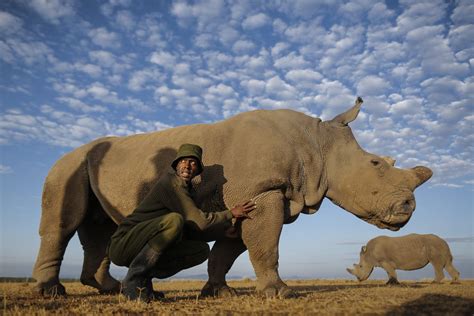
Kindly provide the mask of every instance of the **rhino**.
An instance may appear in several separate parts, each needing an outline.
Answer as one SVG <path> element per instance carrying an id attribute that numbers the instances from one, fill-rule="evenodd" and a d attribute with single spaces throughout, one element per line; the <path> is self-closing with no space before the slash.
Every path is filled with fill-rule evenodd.
<path id="1" fill-rule="evenodd" d="M 362 246 L 360 254 L 360 260 L 359 264 L 354 264 L 353 269 L 347 268 L 347 271 L 357 277 L 359 281 L 367 280 L 375 267 L 381 267 L 386 271 L 389 278 L 386 284 L 399 284 L 396 273 L 396 269 L 405 270 L 414 270 L 421 269 L 429 263 L 433 265 L 435 273 L 435 278 L 433 282 L 440 283 L 444 278 L 443 269 L 446 269 L 452 279 L 452 283 L 459 283 L 459 278 L 460 274 L 455 268 L 452 263 L 453 258 L 448 245 L 444 240 L 433 234 L 411 234 L 398 237 L 379 236 L 370 240 L 366 246 Z"/>
<path id="2" fill-rule="evenodd" d="M 63 156 L 53 165 L 45 180 L 42 198 L 42 212 L 39 231 L 41 242 L 33 273 L 36 292 L 43 295 L 63 295 L 65 290 L 59 279 L 60 266 L 67 244 L 76 231 L 84 250 L 84 260 L 80 279 L 82 283 L 96 288 L 101 292 L 117 291 L 121 284 L 109 274 L 110 261 L 106 253 L 107 244 L 118 223 L 134 210 L 160 176 L 167 171 L 181 143 L 199 144 L 204 150 L 204 171 L 192 181 L 196 192 L 196 205 L 206 211 L 218 211 L 232 207 L 242 201 L 253 199 L 258 207 L 241 224 L 239 238 L 216 238 L 208 259 L 208 280 L 200 293 L 204 296 L 215 295 L 219 296 L 234 295 L 236 291 L 227 285 L 225 277 L 237 257 L 247 250 L 257 278 L 256 290 L 270 297 L 286 297 L 292 295 L 292 291 L 281 279 L 278 272 L 279 242 L 283 224 L 292 223 L 302 213 L 311 215 L 319 209 L 325 197 L 361 219 L 378 227 L 396 231 L 408 222 L 415 208 L 414 189 L 432 177 L 432 170 L 423 166 L 406 169 L 397 168 L 383 158 L 365 151 L 357 143 L 348 124 L 356 119 L 363 101 L 359 97 L 353 106 L 331 120 L 325 121 L 288 109 L 248 111 L 216 123 L 181 126 L 160 131 L 123 137 L 104 137 L 84 145 Z"/>

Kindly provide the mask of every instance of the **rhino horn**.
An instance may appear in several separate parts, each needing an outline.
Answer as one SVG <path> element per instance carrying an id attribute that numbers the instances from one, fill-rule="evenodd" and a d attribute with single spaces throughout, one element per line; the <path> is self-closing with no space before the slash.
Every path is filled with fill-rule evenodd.
<path id="1" fill-rule="evenodd" d="M 415 173 L 418 180 L 416 184 L 416 187 L 418 187 L 429 179 L 430 179 L 433 174 L 432 170 L 426 167 L 422 166 L 417 166 L 411 169 L 415 172 Z"/>

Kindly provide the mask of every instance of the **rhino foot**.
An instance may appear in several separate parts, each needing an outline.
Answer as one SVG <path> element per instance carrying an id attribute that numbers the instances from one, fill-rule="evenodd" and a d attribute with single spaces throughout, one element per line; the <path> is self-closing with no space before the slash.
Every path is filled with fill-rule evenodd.
<path id="1" fill-rule="evenodd" d="M 274 286 L 269 286 L 267 287 L 261 291 L 264 296 L 268 298 L 284 298 L 282 299 L 288 298 L 295 297 L 296 293 L 291 289 L 287 286 L 278 287 Z"/>
<path id="2" fill-rule="evenodd" d="M 108 279 L 107 282 L 99 282 L 94 278 L 89 278 L 85 279 L 81 279 L 81 283 L 84 285 L 89 286 L 96 288 L 99 292 L 101 294 L 115 294 L 120 292 L 121 284 L 121 283 L 116 280 L 112 278 Z"/>
<path id="3" fill-rule="evenodd" d="M 387 282 L 386 284 L 389 285 L 400 285 L 399 281 L 395 278 L 390 278 Z"/>
<path id="4" fill-rule="evenodd" d="M 234 288 L 230 287 L 226 284 L 220 285 L 214 285 L 208 282 L 207 282 L 201 291 L 201 297 L 218 297 L 223 298 L 230 297 L 234 297 L 238 295 L 236 290 Z"/>
<path id="5" fill-rule="evenodd" d="M 50 283 L 42 283 L 35 285 L 33 289 L 32 290 L 33 294 L 38 295 L 45 297 L 49 297 L 54 298 L 66 296 L 66 292 L 65 288 L 61 283 L 57 282 L 52 282 Z"/>

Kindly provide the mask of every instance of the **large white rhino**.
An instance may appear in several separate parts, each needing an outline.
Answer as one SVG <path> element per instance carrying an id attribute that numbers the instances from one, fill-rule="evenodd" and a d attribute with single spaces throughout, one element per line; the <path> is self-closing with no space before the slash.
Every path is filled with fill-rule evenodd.
<path id="1" fill-rule="evenodd" d="M 110 137 L 102 138 L 80 147 L 62 157 L 51 169 L 44 184 L 40 230 L 41 244 L 33 273 L 37 282 L 35 290 L 44 295 L 66 293 L 58 277 L 63 254 L 70 239 L 77 231 L 84 250 L 84 259 L 81 281 L 102 291 L 118 290 L 120 284 L 110 276 L 106 248 L 109 238 L 120 221 L 135 208 L 158 178 L 170 165 L 181 143 L 198 143 L 204 150 L 204 171 L 194 184 L 197 191 L 197 203 L 203 210 L 216 211 L 231 207 L 245 200 L 254 199 L 258 205 L 251 218 L 244 220 L 241 227 L 241 239 L 218 239 L 212 248 L 208 263 L 209 280 L 202 291 L 203 295 L 224 295 L 234 293 L 226 284 L 225 277 L 236 258 L 247 249 L 257 277 L 257 289 L 270 296 L 287 296 L 292 292 L 281 279 L 278 272 L 278 245 L 283 223 L 292 223 L 300 213 L 315 213 L 325 197 L 356 216 L 380 228 L 398 230 L 408 222 L 415 208 L 414 189 L 432 176 L 431 169 L 420 166 L 405 170 L 393 167 L 390 161 L 361 149 L 347 124 L 357 117 L 362 101 L 359 97 L 353 107 L 328 122 L 290 110 L 258 110 L 240 114 L 221 122 L 177 127 L 162 131 L 123 137 Z"/>

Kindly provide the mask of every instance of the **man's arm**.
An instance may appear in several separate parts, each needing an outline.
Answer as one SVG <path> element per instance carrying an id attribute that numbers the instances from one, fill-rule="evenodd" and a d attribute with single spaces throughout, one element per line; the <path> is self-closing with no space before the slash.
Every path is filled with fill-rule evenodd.
<path id="1" fill-rule="evenodd" d="M 196 229 L 202 231 L 210 227 L 224 222 L 236 217 L 236 218 L 247 217 L 247 213 L 255 209 L 255 204 L 250 201 L 241 205 L 236 206 L 231 210 L 225 210 L 218 212 L 204 212 L 197 207 L 185 185 L 179 181 L 170 185 L 166 188 L 162 188 L 166 191 L 166 197 L 164 197 L 163 201 L 166 207 L 173 211 L 176 211 L 181 213 L 187 223 L 192 225 Z"/>

